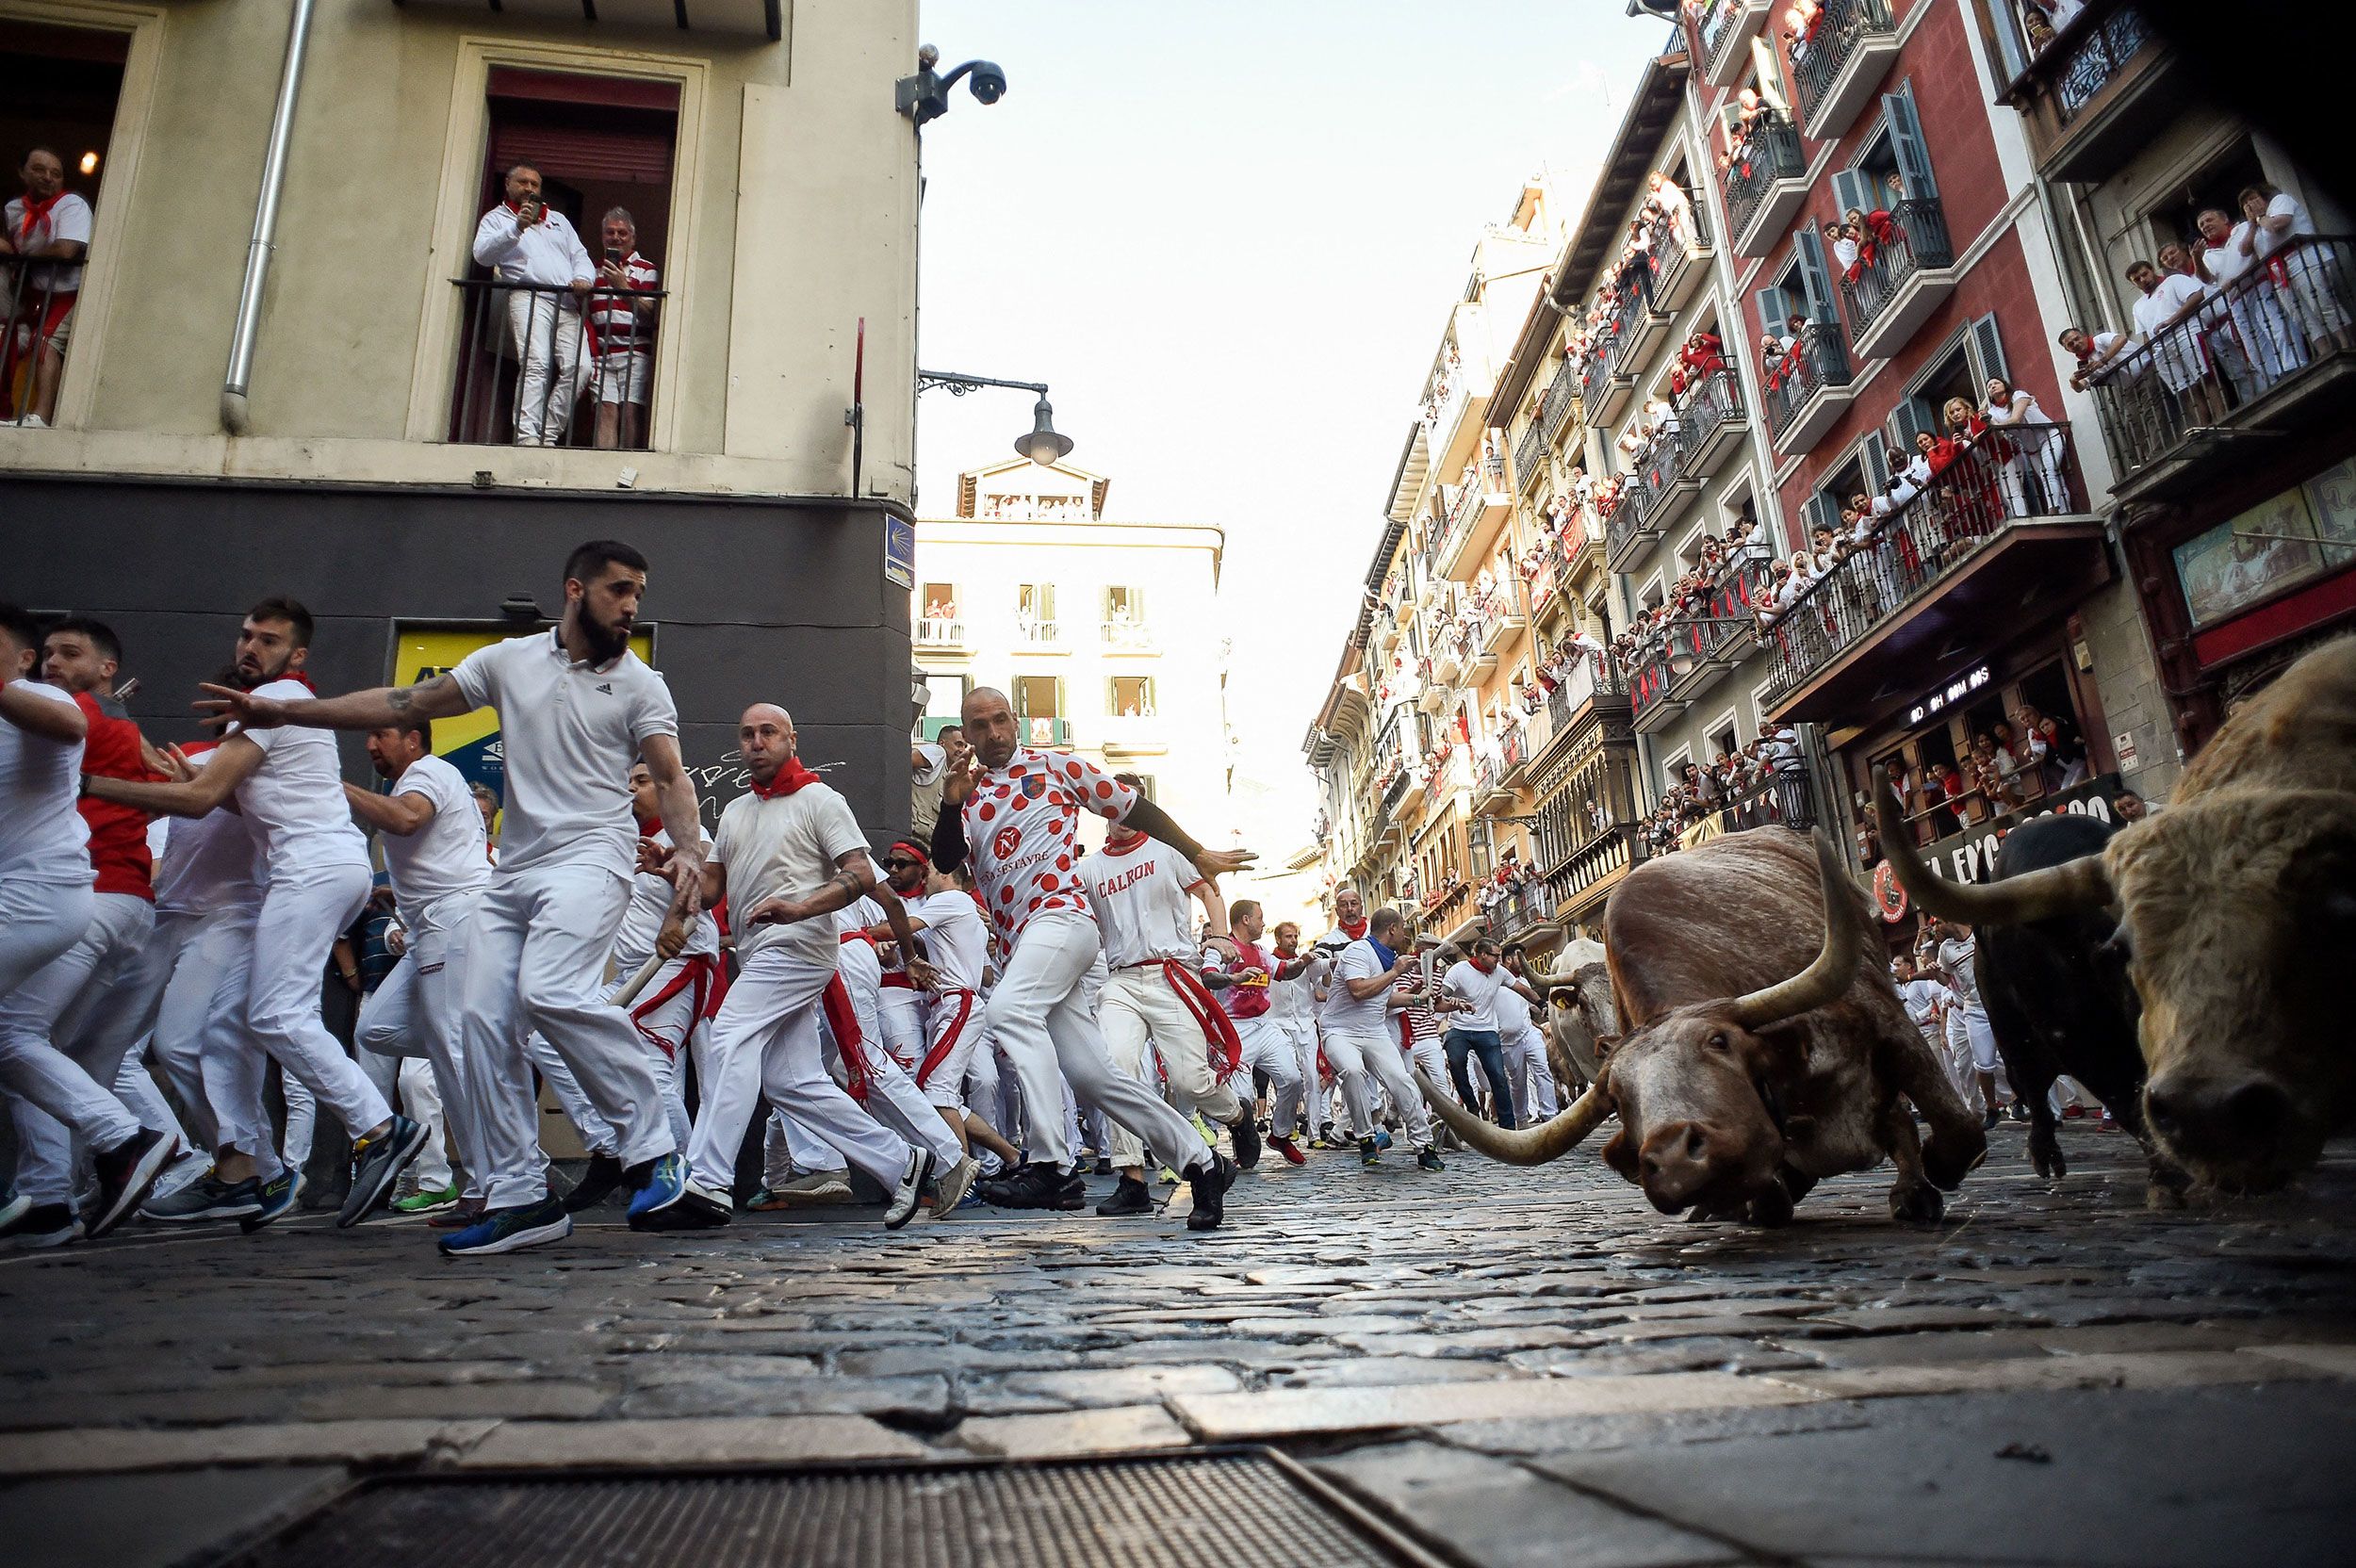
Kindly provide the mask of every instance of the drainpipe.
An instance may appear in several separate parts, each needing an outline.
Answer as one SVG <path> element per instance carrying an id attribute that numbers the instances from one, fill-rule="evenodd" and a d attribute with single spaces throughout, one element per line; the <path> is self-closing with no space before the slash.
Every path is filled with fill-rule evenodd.
<path id="1" fill-rule="evenodd" d="M 294 0 L 282 74 L 274 108 L 220 410 L 221 425 L 232 435 L 245 434 L 248 425 L 248 390 L 290 142 L 316 0 Z"/>

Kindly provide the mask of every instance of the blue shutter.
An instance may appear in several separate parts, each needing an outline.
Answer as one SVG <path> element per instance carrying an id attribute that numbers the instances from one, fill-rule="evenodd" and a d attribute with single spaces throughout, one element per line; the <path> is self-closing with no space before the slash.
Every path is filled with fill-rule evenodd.
<path id="1" fill-rule="evenodd" d="M 1838 531 L 1840 525 L 1840 502 L 1829 495 L 1821 493 L 1811 496 L 1802 507 L 1803 533 L 1809 537 L 1803 547 L 1812 549 L 1812 534 L 1819 527 Z"/>
<path id="2" fill-rule="evenodd" d="M 1877 497 L 1882 494 L 1890 474 L 1890 464 L 1878 431 L 1865 433 L 1859 448 L 1859 459 L 1869 494 Z"/>
<path id="3" fill-rule="evenodd" d="M 1896 93 L 1882 96 L 1886 118 L 1906 199 L 1915 201 L 1936 201 L 1939 193 L 1927 149 L 1927 143 L 1916 109 L 1910 83 Z"/>
<path id="4" fill-rule="evenodd" d="M 1779 287 L 1768 287 L 1758 290 L 1756 297 L 1760 324 L 1763 330 L 1781 333 L 1792 311 L 1790 301 L 1785 290 Z"/>
<path id="5" fill-rule="evenodd" d="M 1840 217 L 1844 217 L 1851 208 L 1870 214 L 1875 207 L 1873 179 L 1869 172 L 1858 169 L 1835 171 L 1832 176 L 1833 191 Z"/>
<path id="6" fill-rule="evenodd" d="M 1901 400 L 1894 409 L 1890 420 L 1896 437 L 1895 444 L 1903 460 L 1911 461 L 1914 455 L 1914 439 L 1917 432 L 1927 431 L 1937 433 L 1933 414 L 1925 401 L 1918 396 L 1909 396 Z"/>
<path id="7" fill-rule="evenodd" d="M 1973 320 L 1968 334 L 1967 343 L 1975 367 L 1975 401 L 1984 400 L 1984 384 L 1991 378 L 2010 379 L 1995 315 L 1991 313 Z"/>
<path id="8" fill-rule="evenodd" d="M 1807 303 L 1807 314 L 1810 319 L 1823 323 L 1836 320 L 1835 297 L 1831 272 L 1819 232 L 1804 224 L 1793 232 L 1793 250 Z"/>

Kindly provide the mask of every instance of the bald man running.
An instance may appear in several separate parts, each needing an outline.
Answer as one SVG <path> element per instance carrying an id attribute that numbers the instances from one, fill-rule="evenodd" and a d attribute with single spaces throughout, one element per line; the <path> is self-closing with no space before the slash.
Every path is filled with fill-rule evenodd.
<path id="1" fill-rule="evenodd" d="M 1023 747 L 1004 693 L 980 687 L 965 697 L 962 719 L 978 765 L 947 779 L 932 845 L 934 861 L 948 872 L 969 861 L 1005 963 L 987 1009 L 988 1024 L 1019 1078 L 1032 1128 L 1032 1161 L 983 1189 L 985 1200 L 1003 1206 L 1073 1209 L 1086 1203 L 1081 1180 L 1072 1169 L 1065 1119 L 1057 1115 L 1066 1080 L 1082 1103 L 1096 1107 L 1159 1153 L 1185 1157 L 1194 1202 L 1187 1227 L 1204 1231 L 1219 1225 L 1235 1164 L 1205 1145 L 1190 1124 L 1143 1085 L 1114 1069 L 1083 988 L 1102 945 L 1078 870 L 1077 820 L 1083 808 L 1143 832 L 1179 851 L 1206 880 L 1252 864 L 1250 851 L 1208 851 L 1139 793 L 1082 758 Z"/>

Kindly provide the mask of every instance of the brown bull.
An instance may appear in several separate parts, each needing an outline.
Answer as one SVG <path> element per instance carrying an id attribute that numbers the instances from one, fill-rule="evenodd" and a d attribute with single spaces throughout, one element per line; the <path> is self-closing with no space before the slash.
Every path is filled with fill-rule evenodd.
<path id="1" fill-rule="evenodd" d="M 1953 1190 L 1986 1151 L 1985 1136 L 1906 1014 L 1883 965 L 1860 962 L 1873 917 L 1829 843 L 1774 827 L 1726 836 L 1638 867 L 1611 897 L 1604 939 L 1624 1033 L 1594 1082 L 1562 1115 L 1532 1130 L 1508 1132 L 1472 1116 L 1427 1079 L 1420 1086 L 1432 1108 L 1469 1146 L 1507 1162 L 1536 1165 L 1566 1153 L 1616 1110 L 1622 1124 L 1603 1148 L 1604 1158 L 1662 1212 L 1778 1225 L 1818 1179 L 1892 1161 L 1898 1169 L 1890 1202 L 1897 1218 L 1933 1222 L 1944 1210 L 1939 1189 Z M 1920 1142 L 1907 1101 L 1928 1119 L 1931 1139 Z"/>
<path id="2" fill-rule="evenodd" d="M 2163 1148 L 2200 1180 L 2222 1189 L 2274 1188 L 2315 1161 L 2326 1137 L 2356 1118 L 2356 1053 L 2349 1050 L 2345 985 L 2356 950 L 2356 637 L 2310 652 L 2229 720 L 2183 775 L 2170 806 L 2114 836 L 2101 855 L 1984 886 L 1947 881 L 1925 871 L 1903 835 L 1884 838 L 1891 867 L 1914 903 L 1937 916 L 1977 925 L 2045 920 L 2094 905 L 2117 909 L 2141 1012 L 2138 1036 L 2146 1066 L 2145 1121 Z"/>

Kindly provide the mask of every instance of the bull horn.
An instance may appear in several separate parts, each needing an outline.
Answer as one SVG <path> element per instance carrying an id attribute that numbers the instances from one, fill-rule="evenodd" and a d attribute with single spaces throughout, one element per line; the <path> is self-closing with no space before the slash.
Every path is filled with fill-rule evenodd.
<path id="1" fill-rule="evenodd" d="M 1818 956 L 1802 973 L 1734 1000 L 1728 1012 L 1741 1027 L 1754 1031 L 1829 1004 L 1845 993 L 1855 979 L 1860 947 L 1847 874 L 1828 838 L 1820 833 L 1811 835 L 1824 894 L 1826 936 Z"/>
<path id="2" fill-rule="evenodd" d="M 1414 1074 L 1429 1108 L 1470 1147 L 1502 1163 L 1532 1167 L 1555 1160 L 1583 1141 L 1612 1111 L 1612 1102 L 1599 1086 L 1590 1086 L 1574 1102 L 1549 1120 L 1532 1129 L 1503 1129 L 1467 1111 L 1419 1069 Z"/>
<path id="3" fill-rule="evenodd" d="M 1882 850 L 1895 878 L 1916 906 L 1938 918 L 1972 925 L 2015 923 L 2056 918 L 2078 909 L 2107 906 L 2114 898 L 2104 861 L 2098 853 L 2059 865 L 1980 885 L 1936 875 L 1923 862 L 1907 824 L 1897 822 L 1894 832 L 1886 825 L 1882 803 L 1890 797 L 1886 764 L 1873 769 L 1874 820 Z"/>

